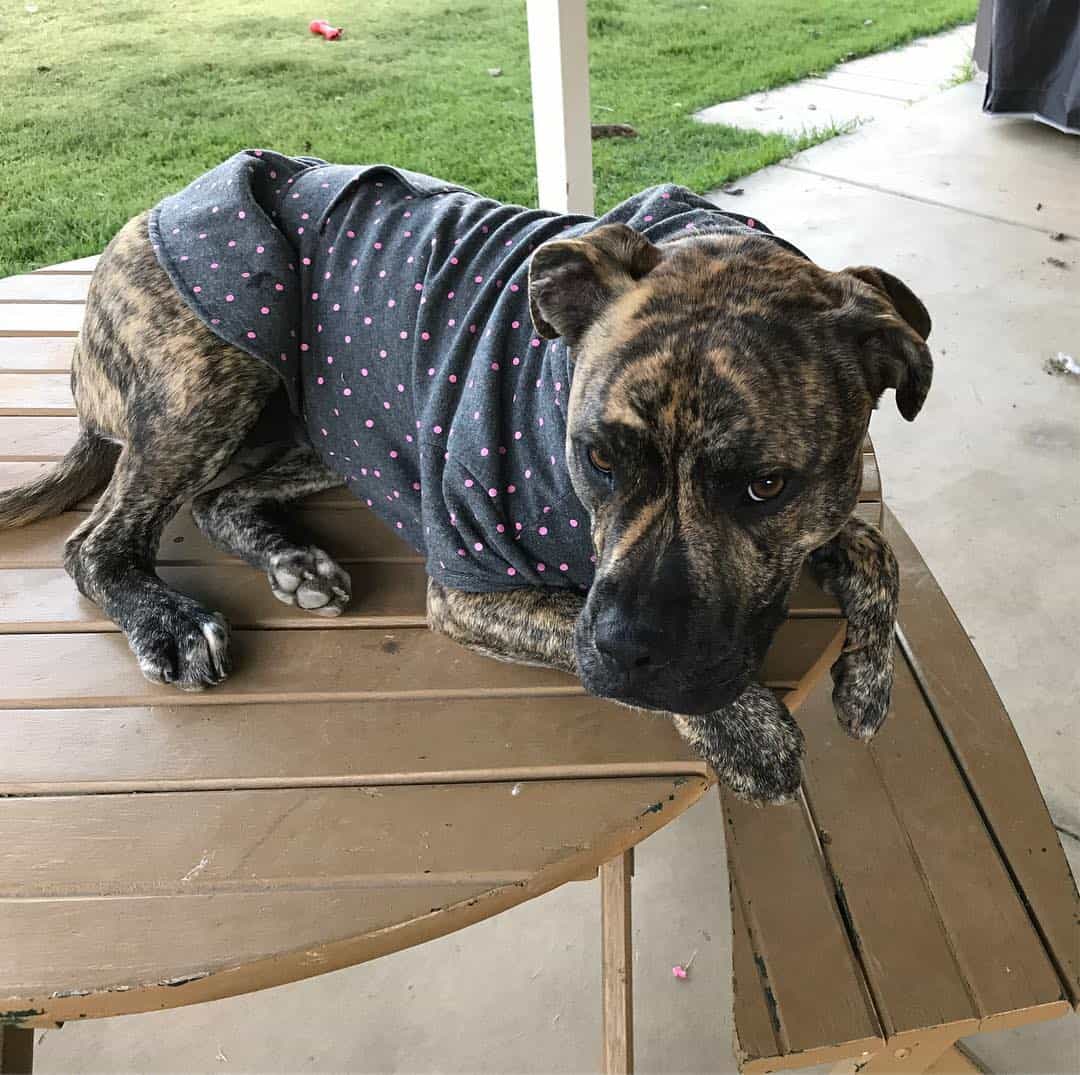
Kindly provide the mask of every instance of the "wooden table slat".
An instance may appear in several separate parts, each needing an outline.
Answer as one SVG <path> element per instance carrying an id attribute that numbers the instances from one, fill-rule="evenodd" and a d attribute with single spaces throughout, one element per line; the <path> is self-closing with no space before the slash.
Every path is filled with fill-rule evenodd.
<path id="1" fill-rule="evenodd" d="M 979 1016 L 967 982 L 909 836 L 896 815 L 896 809 L 882 781 L 876 757 L 865 745 L 848 737 L 835 718 L 829 681 L 819 681 L 799 711 L 799 721 L 807 738 L 807 756 L 804 765 L 805 790 L 826 859 L 852 933 L 857 942 L 879 1016 L 887 1036 L 914 1029 L 973 1020 Z M 894 695 L 893 709 L 878 740 L 887 753 L 892 737 L 903 738 L 907 731 L 910 705 L 919 703 L 903 692 Z M 933 981 L 933 989 L 919 988 L 922 981 Z M 983 855 L 993 856 L 992 848 L 982 847 Z"/>
<path id="2" fill-rule="evenodd" d="M 802 801 L 766 809 L 753 807 L 722 791 L 729 863 L 742 903 L 762 987 L 769 989 L 783 1054 L 800 1054 L 827 1044 L 849 1044 L 855 1052 L 861 1043 L 880 1041 L 880 1027 L 835 900 L 833 886 L 820 858 Z M 808 975 L 812 976 L 813 988 L 807 988 Z"/>
<path id="3" fill-rule="evenodd" d="M 38 336 L 53 337 L 76 336 L 81 327 L 84 311 L 83 304 L 18 302 L 0 303 L 0 336 Z"/>
<path id="4" fill-rule="evenodd" d="M 1003 854 L 1048 947 L 1072 1004 L 1080 1004 L 1080 897 L 1030 765 L 1016 731 L 967 634 L 917 550 L 891 513 L 887 513 L 885 532 L 900 561 L 902 577 L 900 619 L 901 639 L 914 662 L 914 669 L 942 731 L 985 820 Z"/>
<path id="5" fill-rule="evenodd" d="M 521 882 L 556 860 L 585 849 L 591 837 L 649 810 L 662 810 L 678 777 L 623 778 L 617 797 L 606 780 L 569 780 L 375 787 L 302 788 L 15 798 L 0 800 L 0 846 L 4 846 L 4 870 L 0 882 L 0 900 L 72 897 L 133 896 L 161 897 L 194 894 L 442 883 L 495 885 Z M 45 834 L 49 853 L 41 854 Z"/>
<path id="6" fill-rule="evenodd" d="M 100 259 L 100 253 L 81 258 L 44 267 L 34 272 L 44 275 L 58 273 L 90 274 L 96 266 Z"/>
<path id="7" fill-rule="evenodd" d="M 85 303 L 90 279 L 89 275 L 81 274 L 54 274 L 32 273 L 0 279 L 0 302 Z"/>
<path id="8" fill-rule="evenodd" d="M 6 373 L 0 373 L 0 415 L 9 416 L 75 416 L 75 409 L 70 387 L 70 374 L 61 372 L 55 373 Z M 18 309 L 18 307 L 0 307 L 0 325 L 3 321 L 4 309 Z"/>
<path id="9" fill-rule="evenodd" d="M 546 669 L 500 662 L 466 650 L 444 636 L 422 629 L 284 630 L 238 630 L 232 632 L 233 673 L 225 684 L 205 692 L 187 693 L 145 680 L 120 633 L 0 635 L 0 666 L 8 671 L 0 685 L 0 709 L 69 706 L 123 706 L 170 702 L 174 704 L 232 704 L 265 701 L 397 698 L 433 699 L 439 696 L 507 696 L 537 694 L 563 695 L 583 692 L 576 678 Z M 782 625 L 762 667 L 761 680 L 776 687 L 794 687 L 839 630 L 839 621 L 812 618 L 791 620 Z"/>
<path id="10" fill-rule="evenodd" d="M 125 708 L 9 710 L 0 715 L 0 796 L 175 790 L 427 783 L 672 773 L 708 774 L 706 766 L 683 742 L 668 719 L 647 717 L 583 694 L 552 700 L 546 697 L 437 699 L 421 706 L 412 701 L 366 700 L 313 704 L 300 717 L 295 704 L 146 706 Z"/>
<path id="11" fill-rule="evenodd" d="M 72 337 L 0 337 L 0 372 L 33 372 L 66 373 L 70 372 L 73 351 L 76 340 Z M 0 447 L 6 447 L 6 441 L 0 424 Z"/>
<path id="12" fill-rule="evenodd" d="M 358 627 L 425 627 L 427 575 L 422 563 L 349 563 L 344 566 L 353 579 L 352 600 L 342 615 L 328 619 L 295 606 L 285 605 L 273 596 L 265 574 L 236 561 L 214 566 L 161 566 L 159 576 L 169 585 L 224 614 L 233 628 L 337 630 Z M 0 633 L 112 632 L 119 629 L 95 604 L 80 595 L 65 570 L 58 568 L 0 569 Z M 838 612 L 810 579 L 806 577 L 792 599 L 793 616 L 835 617 Z"/>

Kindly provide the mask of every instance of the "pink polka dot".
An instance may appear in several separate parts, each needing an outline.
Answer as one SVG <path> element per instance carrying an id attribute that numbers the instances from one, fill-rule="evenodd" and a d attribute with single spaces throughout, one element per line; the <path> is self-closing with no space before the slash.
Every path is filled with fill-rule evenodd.
<path id="1" fill-rule="evenodd" d="M 382 246 L 381 242 L 374 242 L 373 246 L 375 250 L 381 250 Z"/>
<path id="2" fill-rule="evenodd" d="M 543 526 L 538 528 L 538 532 L 540 536 L 547 536 L 548 532 L 548 528 Z"/>
<path id="3" fill-rule="evenodd" d="M 465 557 L 466 555 L 466 551 L 464 548 L 460 548 L 457 550 L 457 554 L 461 557 Z"/>
<path id="4" fill-rule="evenodd" d="M 514 526 L 516 531 L 521 531 L 523 528 L 523 524 L 519 522 L 515 522 Z"/>
<path id="5" fill-rule="evenodd" d="M 481 542 L 475 542 L 473 546 L 475 551 L 479 552 L 483 550 L 484 546 Z"/>
<path id="6" fill-rule="evenodd" d="M 433 428 L 433 432 L 438 435 L 442 433 L 442 429 L 441 425 L 434 425 Z"/>
<path id="7" fill-rule="evenodd" d="M 510 290 L 513 292 L 519 291 L 519 285 L 513 282 L 510 286 Z"/>
<path id="8" fill-rule="evenodd" d="M 307 352 L 310 348 L 307 343 L 301 343 L 300 348 L 301 352 Z"/>
<path id="9" fill-rule="evenodd" d="M 199 294 L 197 293 L 201 293 L 202 289 L 201 286 L 196 285 L 192 289 L 194 293 Z"/>
<path id="10" fill-rule="evenodd" d="M 545 571 L 546 567 L 544 563 L 536 563 L 536 570 L 541 573 Z"/>
<path id="11" fill-rule="evenodd" d="M 573 528 L 577 528 L 578 524 L 578 520 L 571 518 L 569 521 L 569 525 Z"/>
<path id="12" fill-rule="evenodd" d="M 498 371 L 500 367 L 498 362 L 492 362 L 491 365 L 491 369 L 494 371 Z"/>
<path id="13" fill-rule="evenodd" d="M 516 569 L 512 567 L 507 567 L 507 575 L 512 576 L 516 575 Z"/>
<path id="14" fill-rule="evenodd" d="M 249 330 L 246 334 L 248 339 L 255 339 L 257 334 L 253 331 Z"/>
<path id="15" fill-rule="evenodd" d="M 373 428 L 374 424 L 373 420 L 369 418 L 364 423 L 366 428 Z"/>
<path id="16" fill-rule="evenodd" d="M 219 263 L 217 262 L 213 262 L 209 265 L 212 270 L 215 270 L 219 268 Z"/>
<path id="17" fill-rule="evenodd" d="M 279 292 L 284 291 L 284 285 L 280 283 L 275 283 L 275 290 Z"/>
<path id="18" fill-rule="evenodd" d="M 422 340 L 426 341 L 430 340 L 430 334 L 426 331 L 421 333 Z"/>
<path id="19" fill-rule="evenodd" d="M 235 301 L 235 296 L 230 293 L 225 296 L 226 302 L 231 302 Z"/>
<path id="20" fill-rule="evenodd" d="M 343 395 L 347 397 L 352 396 L 352 389 L 347 387 L 343 389 Z"/>
<path id="21" fill-rule="evenodd" d="M 408 332 L 404 330 L 399 332 L 399 338 L 403 340 L 408 339 Z"/>
<path id="22" fill-rule="evenodd" d="M 448 326 L 452 327 L 456 325 L 456 319 L 452 318 L 447 321 Z"/>
<path id="23" fill-rule="evenodd" d="M 514 435 L 514 439 L 517 440 L 521 440 L 522 438 L 522 432 L 520 431 L 515 431 Z"/>
<path id="24" fill-rule="evenodd" d="M 540 341 L 537 337 L 530 340 L 530 345 L 534 348 L 538 348 L 540 345 Z"/>
<path id="25" fill-rule="evenodd" d="M 363 377 L 367 377 L 369 373 L 369 372 L 367 368 L 361 368 L 361 374 Z"/>
<path id="26" fill-rule="evenodd" d="M 363 323 L 366 325 L 372 325 L 372 318 L 369 316 L 365 316 L 363 319 Z"/>
<path id="27" fill-rule="evenodd" d="M 396 300 L 392 299 L 391 299 L 387 302 L 388 307 L 392 308 L 396 306 Z"/>
<path id="28" fill-rule="evenodd" d="M 516 487 L 513 483 L 507 486 L 507 493 L 512 494 L 516 492 Z"/>
<path id="29" fill-rule="evenodd" d="M 568 571 L 568 564 L 564 563 L 559 563 L 559 569 L 562 573 Z"/>
<path id="30" fill-rule="evenodd" d="M 496 531 L 501 534 L 505 532 L 505 525 L 499 522 L 496 526 Z"/>
<path id="31" fill-rule="evenodd" d="M 486 447 L 482 448 L 480 453 L 482 457 L 487 457 L 489 454 L 489 449 Z"/>
<path id="32" fill-rule="evenodd" d="M 269 307 L 263 306 L 260 310 L 261 314 L 268 315 L 270 311 Z"/>

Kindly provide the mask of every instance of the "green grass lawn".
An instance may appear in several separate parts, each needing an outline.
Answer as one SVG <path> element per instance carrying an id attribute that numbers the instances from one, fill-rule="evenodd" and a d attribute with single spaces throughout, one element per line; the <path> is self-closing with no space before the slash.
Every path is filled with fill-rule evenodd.
<path id="1" fill-rule="evenodd" d="M 333 0 L 307 7 L 280 0 L 37 0 L 41 11 L 26 13 L 24 0 L 0 8 L 0 276 L 98 251 L 125 219 L 242 147 L 261 146 L 343 162 L 388 161 L 465 183 L 495 197 L 527 203 L 536 199 L 524 1 L 368 0 L 361 4 Z M 590 0 L 593 121 L 632 123 L 641 137 L 594 144 L 598 206 L 601 210 L 647 185 L 671 179 L 702 191 L 784 157 L 796 147 L 791 139 L 693 123 L 689 115 L 700 107 L 800 78 L 851 56 L 876 51 L 975 17 L 976 0 Z M 329 44 L 306 31 L 312 15 L 346 27 L 345 39 Z"/>

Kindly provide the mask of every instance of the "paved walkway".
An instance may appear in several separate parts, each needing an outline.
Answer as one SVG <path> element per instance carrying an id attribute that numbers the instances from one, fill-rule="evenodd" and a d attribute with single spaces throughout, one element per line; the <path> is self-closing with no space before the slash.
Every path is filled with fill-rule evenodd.
<path id="1" fill-rule="evenodd" d="M 925 300 L 934 318 L 935 385 L 923 415 L 907 426 L 888 399 L 872 423 L 888 499 L 957 607 L 1018 726 L 1056 820 L 1063 830 L 1080 833 L 1080 754 L 1078 733 L 1080 602 L 1080 384 L 1044 373 L 1043 362 L 1060 351 L 1080 356 L 1080 141 L 1028 122 L 990 119 L 980 114 L 981 88 L 969 83 L 739 182 L 746 194 L 717 200 L 762 218 L 828 267 L 871 262 L 895 271 Z M 595 1072 L 599 1057 L 599 896 L 591 883 L 573 885 L 440 941 L 337 974 L 211 1005 L 67 1027 L 44 1035 L 39 1072 Z M 634 909 L 638 1071 L 733 1073 L 728 897 L 719 806 L 711 796 L 638 849 Z M 1080 1069 L 1076 1018 L 974 1041 L 975 1052 L 998 1074 L 1070 1073 Z M 697 954 L 688 980 L 673 980 L 671 966 Z M 1080 840 L 1062 836 L 1075 870 L 1080 870 Z"/>
<path id="2" fill-rule="evenodd" d="M 823 76 L 810 78 L 775 89 L 711 106 L 695 114 L 701 122 L 728 125 L 771 133 L 777 132 L 792 135 L 833 127 L 842 129 L 893 116 L 904 111 L 912 103 L 943 92 L 971 58 L 975 29 L 972 24 L 916 41 L 900 49 L 868 56 L 839 65 Z"/>

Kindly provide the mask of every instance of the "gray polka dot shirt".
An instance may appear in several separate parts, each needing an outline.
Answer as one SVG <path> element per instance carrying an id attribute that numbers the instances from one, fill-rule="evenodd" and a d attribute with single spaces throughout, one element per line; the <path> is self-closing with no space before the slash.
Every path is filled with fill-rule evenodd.
<path id="1" fill-rule="evenodd" d="M 529 255 L 547 239 L 580 236 L 598 225 L 622 221 L 657 242 L 695 231 L 768 231 L 756 221 L 726 213 L 681 186 L 651 187 L 598 218 L 554 214 L 495 202 L 453 184 L 383 165 L 341 166 L 257 150 L 239 153 L 152 210 L 149 230 L 158 258 L 187 304 L 218 336 L 275 368 L 322 459 L 345 479 L 350 490 L 427 559 L 427 573 L 448 587 L 477 592 L 533 585 L 589 586 L 595 569 L 588 514 L 571 487 L 565 461 L 565 418 L 573 361 L 564 342 L 540 340 L 532 326 L 526 294 Z"/>

